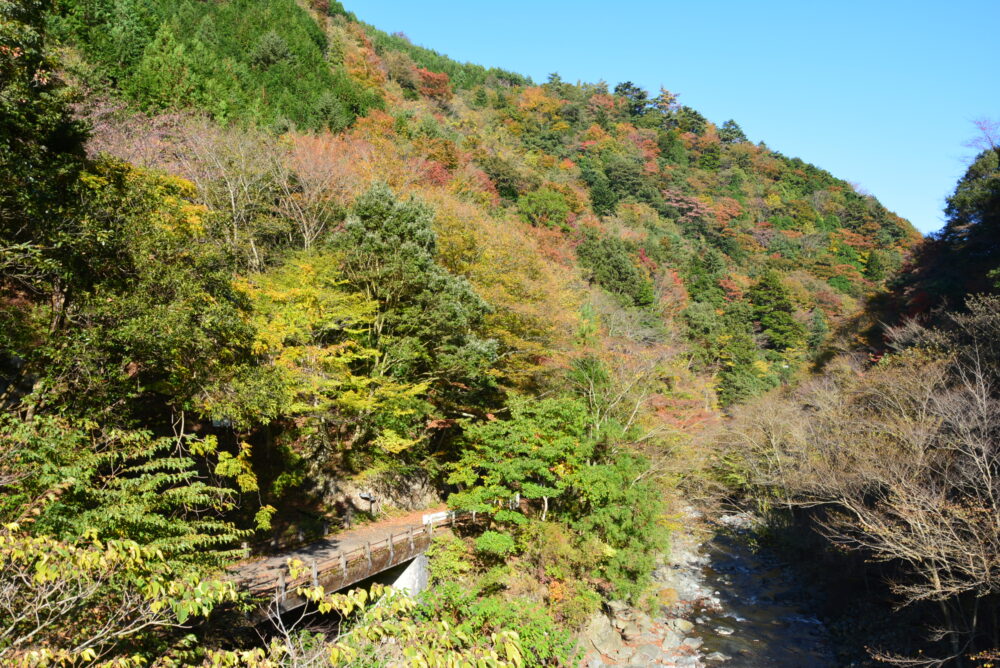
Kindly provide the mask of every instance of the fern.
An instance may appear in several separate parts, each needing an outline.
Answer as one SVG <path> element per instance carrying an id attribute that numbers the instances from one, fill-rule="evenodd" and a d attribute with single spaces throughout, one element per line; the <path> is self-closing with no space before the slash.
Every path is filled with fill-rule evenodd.
<path id="1" fill-rule="evenodd" d="M 18 521 L 32 498 L 40 501 L 29 511 L 37 532 L 70 539 L 94 532 L 99 539 L 131 540 L 162 553 L 168 561 L 204 567 L 218 567 L 242 555 L 238 543 L 251 533 L 227 520 L 224 515 L 238 506 L 237 491 L 211 478 L 209 458 L 215 454 L 214 439 L 158 438 L 146 431 L 101 430 L 92 424 L 71 425 L 55 418 L 37 418 L 29 423 L 18 423 L 6 418 L 0 420 L 0 432 L 7 444 L 6 466 L 17 479 L 14 492 L 0 508 L 4 520 Z"/>

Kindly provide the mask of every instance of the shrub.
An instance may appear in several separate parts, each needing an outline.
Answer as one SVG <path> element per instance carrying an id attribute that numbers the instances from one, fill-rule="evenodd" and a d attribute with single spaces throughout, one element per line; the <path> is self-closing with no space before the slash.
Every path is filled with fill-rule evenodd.
<path id="1" fill-rule="evenodd" d="M 561 585 L 562 596 L 557 600 L 551 601 L 554 612 L 568 628 L 579 629 L 587 622 L 592 615 L 600 609 L 602 597 L 583 581 L 575 580 Z"/>
<path id="2" fill-rule="evenodd" d="M 515 551 L 515 543 L 513 538 L 508 535 L 494 531 L 488 530 L 475 539 L 475 547 L 478 552 L 489 557 L 505 557 Z"/>
<path id="3" fill-rule="evenodd" d="M 557 522 L 536 522 L 527 526 L 519 539 L 524 558 L 533 563 L 549 577 L 566 580 L 587 575 L 599 562 L 598 546 L 582 540 L 565 525 Z"/>
<path id="4" fill-rule="evenodd" d="M 465 590 L 460 587 L 447 585 L 429 590 L 423 595 L 423 603 L 416 615 L 421 618 L 446 621 L 453 625 L 456 632 L 470 636 L 485 635 L 504 629 L 516 629 L 519 637 L 525 666 L 566 665 L 575 665 L 574 640 L 568 631 L 558 628 L 553 620 L 540 605 L 522 598 L 506 598 L 498 596 L 488 596 L 477 598 L 477 593 Z"/>
<path id="5" fill-rule="evenodd" d="M 464 541 L 452 534 L 448 533 L 435 536 L 426 553 L 428 557 L 428 568 L 431 581 L 437 583 L 452 580 L 468 572 L 472 567 L 468 547 Z"/>

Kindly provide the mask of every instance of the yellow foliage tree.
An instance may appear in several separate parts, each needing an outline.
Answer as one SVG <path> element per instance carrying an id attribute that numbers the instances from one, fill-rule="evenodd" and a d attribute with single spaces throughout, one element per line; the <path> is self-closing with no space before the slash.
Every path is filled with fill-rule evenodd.
<path id="1" fill-rule="evenodd" d="M 386 444 L 391 452 L 400 452 L 417 441 L 403 437 L 392 427 L 374 427 L 381 417 L 397 418 L 422 414 L 425 405 L 422 398 L 427 390 L 427 383 L 404 383 L 386 376 L 365 373 L 379 358 L 380 352 L 363 344 L 364 336 L 376 318 L 378 304 L 363 295 L 347 291 L 338 269 L 338 260 L 331 252 L 319 251 L 295 254 L 281 267 L 242 281 L 241 287 L 251 299 L 257 336 L 253 349 L 277 370 L 281 379 L 279 400 L 286 415 L 321 417 L 335 414 L 353 424 L 352 441 L 375 430 L 376 441 Z"/>

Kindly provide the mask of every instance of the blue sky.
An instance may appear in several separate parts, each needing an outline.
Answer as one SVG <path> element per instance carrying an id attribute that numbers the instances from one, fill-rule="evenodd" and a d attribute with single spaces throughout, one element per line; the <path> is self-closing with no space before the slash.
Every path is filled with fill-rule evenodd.
<path id="1" fill-rule="evenodd" d="M 866 190 L 927 233 L 943 224 L 942 208 L 973 151 L 963 145 L 976 134 L 971 120 L 986 116 L 1000 121 L 1000 42 L 995 33 L 1000 20 L 1000 0 L 813 2 L 806 0 L 763 2 L 709 0 L 681 2 L 565 0 L 507 0 L 503 2 L 424 0 L 343 0 L 344 6 L 364 21 L 389 32 L 403 31 L 415 42 L 461 60 L 514 70 L 541 82 L 556 71 L 567 81 L 632 81 L 654 93 L 662 85 L 717 124 L 734 117 L 752 141 L 761 141 L 788 155 L 801 157 Z"/>

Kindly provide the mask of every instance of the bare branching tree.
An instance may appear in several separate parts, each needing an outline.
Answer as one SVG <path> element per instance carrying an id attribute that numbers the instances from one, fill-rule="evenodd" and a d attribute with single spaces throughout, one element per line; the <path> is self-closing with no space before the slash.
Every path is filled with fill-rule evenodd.
<path id="1" fill-rule="evenodd" d="M 297 228 L 303 248 L 309 249 L 327 232 L 333 227 L 334 222 L 343 218 L 344 212 L 342 203 L 349 199 L 352 185 L 342 177 L 343 170 L 340 164 L 342 141 L 331 135 L 308 135 L 290 138 L 287 152 L 283 154 L 285 163 L 280 182 L 281 195 L 277 203 L 277 214 L 294 222 Z"/>
<path id="2" fill-rule="evenodd" d="M 891 332 L 897 352 L 865 373 L 847 364 L 834 365 L 825 377 L 805 384 L 792 399 L 773 396 L 743 410 L 723 439 L 727 453 L 739 464 L 733 468 L 757 494 L 791 506 L 822 506 L 821 529 L 831 541 L 892 565 L 896 576 L 891 585 L 902 606 L 920 603 L 935 605 L 940 615 L 929 639 L 946 641 L 948 656 L 911 658 L 879 651 L 878 658 L 900 665 L 940 665 L 999 644 L 995 611 L 1000 585 L 1000 298 L 982 297 L 970 299 L 966 313 L 952 315 L 948 326 L 933 331 L 912 323 Z"/>

